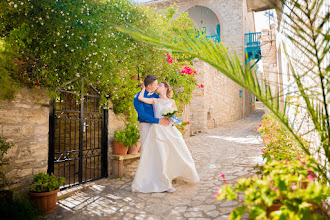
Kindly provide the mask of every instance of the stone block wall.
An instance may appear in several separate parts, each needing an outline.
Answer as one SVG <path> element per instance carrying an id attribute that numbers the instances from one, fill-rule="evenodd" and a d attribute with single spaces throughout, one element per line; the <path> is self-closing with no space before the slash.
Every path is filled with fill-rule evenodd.
<path id="1" fill-rule="evenodd" d="M 32 180 L 33 175 L 41 172 L 46 173 L 48 166 L 48 142 L 49 120 L 49 99 L 47 94 L 47 90 L 41 89 L 32 89 L 22 88 L 17 93 L 14 100 L 10 101 L 6 100 L 0 100 L 0 134 L 5 137 L 15 145 L 8 150 L 8 154 L 5 155 L 5 158 L 9 159 L 9 164 L 3 167 L 3 170 L 9 182 L 18 184 L 25 183 Z"/>
<path id="2" fill-rule="evenodd" d="M 191 133 L 194 134 L 203 132 L 228 122 L 237 120 L 243 117 L 243 97 L 239 97 L 239 91 L 243 89 L 226 76 L 208 64 L 198 59 L 194 59 L 194 66 L 200 74 L 196 76 L 199 85 L 203 83 L 204 88 L 197 87 L 193 93 L 193 95 L 190 106 L 190 115 Z"/>
<path id="3" fill-rule="evenodd" d="M 266 29 L 262 30 L 261 37 L 261 49 L 263 65 L 263 79 L 266 80 L 267 84 L 270 85 L 272 94 L 274 95 L 278 93 L 279 74 L 277 64 L 276 38 L 275 26 L 273 23 L 270 28 L 271 29 Z"/>
<path id="4" fill-rule="evenodd" d="M 234 121 L 246 116 L 255 109 L 254 103 L 251 103 L 251 93 L 234 82 L 211 66 L 195 58 L 194 63 L 195 68 L 200 74 L 196 78 L 199 85 L 203 84 L 204 88 L 196 87 L 189 108 L 190 134 L 194 134 L 204 132 L 227 122 Z M 161 10 L 175 3 L 179 13 L 189 10 L 197 6 L 201 6 L 211 9 L 219 19 L 221 32 L 221 41 L 225 46 L 229 47 L 229 51 L 234 51 L 242 62 L 245 60 L 244 47 L 244 34 L 250 31 L 254 31 L 254 20 L 253 13 L 247 11 L 246 0 L 207 0 L 203 1 L 197 0 L 183 0 L 179 1 L 170 0 L 166 1 L 159 1 L 146 3 L 146 5 L 152 5 Z M 240 96 L 240 90 L 242 95 Z"/>

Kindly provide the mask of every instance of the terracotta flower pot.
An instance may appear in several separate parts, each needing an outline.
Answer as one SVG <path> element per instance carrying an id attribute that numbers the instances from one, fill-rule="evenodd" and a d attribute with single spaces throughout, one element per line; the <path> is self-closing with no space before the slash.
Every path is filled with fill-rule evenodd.
<path id="1" fill-rule="evenodd" d="M 42 208 L 44 214 L 48 214 L 53 212 L 56 205 L 57 199 L 57 193 L 61 190 L 59 189 L 49 192 L 40 192 L 42 193 L 34 192 L 29 192 L 29 195 L 32 201 L 38 206 Z"/>
<path id="2" fill-rule="evenodd" d="M 270 213 L 276 211 L 280 210 L 280 209 L 283 204 L 272 204 L 271 208 L 270 206 L 268 210 L 268 215 L 270 215 Z"/>
<path id="3" fill-rule="evenodd" d="M 122 144 L 118 141 L 113 141 L 113 154 L 116 155 L 126 155 L 128 151 L 128 147 L 127 147 L 123 144 Z"/>
<path id="4" fill-rule="evenodd" d="M 141 144 L 139 140 L 136 145 L 130 146 L 129 145 L 128 154 L 138 154 L 139 151 L 141 147 Z"/>
<path id="5" fill-rule="evenodd" d="M 138 75 L 134 75 L 130 78 L 137 81 L 138 79 Z"/>

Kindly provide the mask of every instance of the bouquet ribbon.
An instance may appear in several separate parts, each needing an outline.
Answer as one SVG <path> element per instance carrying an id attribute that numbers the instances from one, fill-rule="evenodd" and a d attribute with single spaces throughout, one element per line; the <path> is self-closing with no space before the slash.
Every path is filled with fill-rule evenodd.
<path id="1" fill-rule="evenodd" d="M 174 115 L 170 117 L 172 119 L 173 123 L 175 123 L 181 125 L 182 124 L 181 119 L 182 121 L 182 117 L 178 118 L 178 117 Z"/>

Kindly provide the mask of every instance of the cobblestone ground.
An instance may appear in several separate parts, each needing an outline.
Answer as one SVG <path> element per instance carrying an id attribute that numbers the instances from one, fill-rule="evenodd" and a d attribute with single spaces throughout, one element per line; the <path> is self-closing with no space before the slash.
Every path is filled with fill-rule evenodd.
<path id="1" fill-rule="evenodd" d="M 253 175 L 254 171 L 253 167 L 260 162 L 262 145 L 255 135 L 253 130 L 258 124 L 264 111 L 258 109 L 247 118 L 213 129 L 206 133 L 191 137 L 185 140 L 193 156 L 201 181 L 200 183 L 196 184 L 187 183 L 181 180 L 174 180 L 173 184 L 177 191 L 173 193 L 158 193 L 146 194 L 131 192 L 132 177 L 125 177 L 121 179 L 113 179 L 107 178 L 92 182 L 83 190 L 65 199 L 59 201 L 54 213 L 48 215 L 48 219 L 163 219 L 228 219 L 230 213 L 235 207 L 237 203 L 230 201 L 219 201 L 212 198 L 217 186 L 221 187 L 223 184 L 220 174 L 225 174 L 227 183 L 234 184 L 239 177 L 245 177 Z M 137 163 L 130 168 L 133 170 Z M 243 219 L 247 219 L 246 215 Z"/>

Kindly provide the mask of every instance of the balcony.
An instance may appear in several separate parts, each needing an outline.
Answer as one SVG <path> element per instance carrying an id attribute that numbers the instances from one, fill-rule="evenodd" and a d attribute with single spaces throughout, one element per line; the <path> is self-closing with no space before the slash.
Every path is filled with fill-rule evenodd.
<path id="1" fill-rule="evenodd" d="M 245 52 L 247 55 L 247 61 L 246 59 L 245 65 L 246 65 L 253 59 L 257 61 L 250 67 L 252 68 L 256 63 L 260 61 L 261 57 L 261 53 L 260 42 L 261 32 L 257 32 L 255 33 L 246 33 L 244 37 L 245 51 Z"/>
<path id="2" fill-rule="evenodd" d="M 216 35 L 212 35 L 206 36 L 207 39 L 211 39 L 212 40 L 216 43 L 220 43 L 221 42 L 220 33 L 220 26 L 219 23 L 216 27 Z M 200 30 L 202 31 L 198 31 L 198 33 L 205 34 L 206 34 L 206 27 L 202 27 Z"/>

